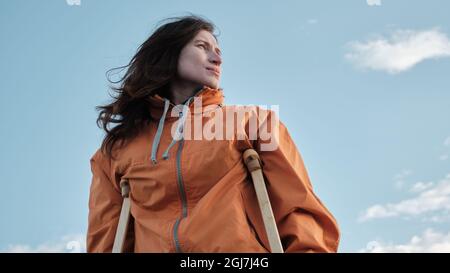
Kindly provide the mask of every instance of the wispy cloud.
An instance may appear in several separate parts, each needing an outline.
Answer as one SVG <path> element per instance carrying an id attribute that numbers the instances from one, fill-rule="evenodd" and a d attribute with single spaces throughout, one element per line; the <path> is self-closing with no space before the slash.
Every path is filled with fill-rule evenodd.
<path id="1" fill-rule="evenodd" d="M 81 0 L 66 0 L 66 3 L 71 6 L 75 5 L 80 6 L 81 4 Z"/>
<path id="2" fill-rule="evenodd" d="M 393 32 L 389 38 L 378 36 L 365 42 L 353 41 L 348 43 L 349 52 L 344 57 L 352 63 L 357 67 L 383 71 L 393 74 L 399 73 L 410 69 L 419 63 L 429 59 L 436 59 L 450 56 L 450 42 L 446 34 L 442 32 L 437 28 L 421 31 L 411 30 L 397 30 Z"/>
<path id="3" fill-rule="evenodd" d="M 450 173 L 445 178 L 436 183 L 429 184 L 430 182 L 423 184 L 424 185 L 416 184 L 415 186 L 418 196 L 395 203 L 381 204 L 377 204 L 366 209 L 364 213 L 359 217 L 358 221 L 362 222 L 374 219 L 405 216 L 408 217 L 414 217 L 428 213 L 436 212 L 441 213 L 446 213 L 450 211 Z M 422 191 L 418 191 L 420 187 Z"/>
<path id="4" fill-rule="evenodd" d="M 367 5 L 372 6 L 380 6 L 381 4 L 381 0 L 366 0 L 367 4 Z"/>
<path id="5" fill-rule="evenodd" d="M 400 173 L 395 175 L 394 178 L 394 184 L 397 189 L 402 189 L 405 184 L 405 179 L 412 174 L 412 171 L 407 169 L 405 169 L 400 172 Z"/>
<path id="6" fill-rule="evenodd" d="M 402 244 L 387 243 L 377 240 L 369 242 L 365 248 L 360 250 L 359 252 L 382 253 L 411 253 L 415 252 L 422 253 L 426 252 L 435 253 L 446 252 L 450 252 L 450 232 L 446 233 L 442 233 L 435 231 L 432 229 L 428 229 L 424 231 L 422 235 L 412 237 L 408 243 Z"/>
<path id="7" fill-rule="evenodd" d="M 450 147 L 450 136 L 448 137 L 444 140 L 444 146 Z"/>
<path id="8" fill-rule="evenodd" d="M 317 24 L 318 22 L 318 20 L 313 18 L 309 19 L 308 19 L 307 23 L 310 24 Z"/>
<path id="9" fill-rule="evenodd" d="M 433 182 L 417 182 L 411 187 L 410 191 L 413 192 L 421 192 L 430 188 L 433 186 Z"/>
<path id="10" fill-rule="evenodd" d="M 446 147 L 450 147 L 450 136 L 448 137 L 444 140 L 443 145 Z M 443 161 L 448 159 L 449 157 L 449 155 L 447 154 L 441 154 L 443 155 L 439 156 L 439 160 Z"/>
<path id="11" fill-rule="evenodd" d="M 0 252 L 15 253 L 59 253 L 64 252 L 75 253 L 86 252 L 86 247 L 85 238 L 86 238 L 84 234 L 69 234 L 71 235 L 66 235 L 55 241 L 50 241 L 42 243 L 35 247 L 25 244 L 16 244 L 10 245 L 5 249 L 0 251 Z"/>
<path id="12" fill-rule="evenodd" d="M 446 210 L 448 211 L 441 211 L 432 215 L 423 217 L 421 220 L 421 222 L 434 223 L 438 224 L 441 223 L 448 223 L 450 220 L 450 211 Z"/>

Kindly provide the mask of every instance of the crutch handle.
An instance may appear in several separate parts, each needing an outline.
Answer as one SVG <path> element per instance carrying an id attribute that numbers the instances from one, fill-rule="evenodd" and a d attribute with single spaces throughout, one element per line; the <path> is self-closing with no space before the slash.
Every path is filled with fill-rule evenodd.
<path id="1" fill-rule="evenodd" d="M 261 169 L 261 161 L 259 156 L 257 152 L 253 149 L 247 149 L 244 153 L 243 155 L 244 161 L 248 168 L 250 172 L 253 172 L 255 170 Z"/>

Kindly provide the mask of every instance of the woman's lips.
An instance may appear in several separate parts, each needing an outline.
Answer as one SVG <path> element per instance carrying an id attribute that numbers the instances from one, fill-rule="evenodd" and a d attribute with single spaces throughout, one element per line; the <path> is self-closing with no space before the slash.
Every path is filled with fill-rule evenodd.
<path id="1" fill-rule="evenodd" d="M 208 71 L 212 73 L 218 77 L 220 76 L 220 72 L 217 71 L 212 69 L 207 68 Z"/>

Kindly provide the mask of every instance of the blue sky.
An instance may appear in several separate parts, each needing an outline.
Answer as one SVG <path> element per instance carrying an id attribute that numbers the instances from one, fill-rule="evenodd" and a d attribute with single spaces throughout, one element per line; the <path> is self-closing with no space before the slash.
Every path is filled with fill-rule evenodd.
<path id="1" fill-rule="evenodd" d="M 32 1 L 0 1 L 0 71 L 3 80 L 0 95 L 1 129 L 0 140 L 0 166 L 3 196 L 0 200 L 0 251 L 83 251 L 88 209 L 88 194 L 91 177 L 89 159 L 101 143 L 103 133 L 95 124 L 96 115 L 95 106 L 109 101 L 105 71 L 126 64 L 139 46 L 151 33 L 159 20 L 192 12 L 206 17 L 218 25 L 219 41 L 223 54 L 223 70 L 221 83 L 227 104 L 279 105 L 281 120 L 286 124 L 302 155 L 317 194 L 337 218 L 342 234 L 339 252 L 375 251 L 431 251 L 450 252 L 450 48 L 450 2 L 442 0 L 423 1 L 389 0 L 310 1 L 162 1 L 72 0 Z"/>

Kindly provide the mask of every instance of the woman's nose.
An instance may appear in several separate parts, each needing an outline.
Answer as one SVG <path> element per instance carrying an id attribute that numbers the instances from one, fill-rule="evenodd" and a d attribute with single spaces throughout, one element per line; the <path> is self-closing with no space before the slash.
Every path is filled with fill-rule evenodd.
<path id="1" fill-rule="evenodd" d="M 220 55 L 219 54 L 214 52 L 210 58 L 210 61 L 213 63 L 218 66 L 222 63 L 222 59 Z"/>

